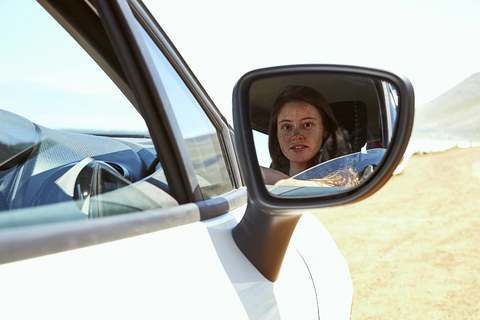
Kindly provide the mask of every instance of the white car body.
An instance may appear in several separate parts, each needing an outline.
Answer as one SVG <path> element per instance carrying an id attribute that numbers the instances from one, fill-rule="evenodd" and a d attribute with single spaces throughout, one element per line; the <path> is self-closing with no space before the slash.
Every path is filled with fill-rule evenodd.
<path id="1" fill-rule="evenodd" d="M 273 283 L 264 278 L 239 250 L 231 235 L 231 229 L 242 217 L 245 209 L 245 204 L 231 212 L 212 219 L 112 242 L 11 263 L 0 265 L 1 301 L 0 318 L 11 319 L 46 318 L 53 319 L 76 318 L 105 319 L 159 319 L 317 319 L 349 319 L 352 301 L 353 289 L 347 264 L 328 232 L 315 217 L 308 213 L 304 214 L 298 224 L 286 255 L 279 279 Z"/>

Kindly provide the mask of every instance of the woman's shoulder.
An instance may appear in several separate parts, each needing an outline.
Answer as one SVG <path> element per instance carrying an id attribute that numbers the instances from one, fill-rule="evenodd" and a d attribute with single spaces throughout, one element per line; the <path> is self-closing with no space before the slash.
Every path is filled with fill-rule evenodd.
<path id="1" fill-rule="evenodd" d="M 260 167 L 262 174 L 263 178 L 266 185 L 273 185 L 279 181 L 285 179 L 289 179 L 290 177 L 284 173 L 274 169 L 264 167 Z"/>

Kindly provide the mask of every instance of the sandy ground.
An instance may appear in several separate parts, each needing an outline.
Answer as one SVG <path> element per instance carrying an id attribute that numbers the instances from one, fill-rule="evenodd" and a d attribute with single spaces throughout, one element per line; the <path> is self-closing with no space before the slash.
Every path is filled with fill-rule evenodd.
<path id="1" fill-rule="evenodd" d="M 364 201 L 351 205 L 323 210 L 316 215 L 330 232 L 349 265 L 355 291 L 352 319 L 480 319 L 480 148 L 454 149 L 442 153 L 412 156 L 404 173 L 394 177 L 377 193 Z"/>

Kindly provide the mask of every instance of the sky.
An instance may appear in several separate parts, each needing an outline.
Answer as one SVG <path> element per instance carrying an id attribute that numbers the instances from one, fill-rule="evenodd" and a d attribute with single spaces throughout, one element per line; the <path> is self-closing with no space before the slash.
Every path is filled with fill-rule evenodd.
<path id="1" fill-rule="evenodd" d="M 248 71 L 269 66 L 307 63 L 356 65 L 384 69 L 405 75 L 414 85 L 417 107 L 432 100 L 480 70 L 480 0 L 361 0 L 317 0 L 277 1 L 261 0 L 227 1 L 213 0 L 143 0 L 170 38 L 223 115 L 232 123 L 232 90 L 237 80 Z M 79 47 L 66 32 L 55 33 L 59 26 L 37 3 L 18 1 L 0 0 L 0 36 L 4 50 L 0 50 L 0 81 L 4 85 L 0 101 L 4 109 L 12 103 L 6 94 L 24 88 L 26 81 L 41 86 L 49 85 L 50 90 L 62 90 L 72 95 L 91 96 L 91 104 L 76 98 L 68 100 L 76 103 L 73 109 L 83 110 L 79 106 L 89 105 L 92 112 L 99 113 L 98 104 L 110 99 L 115 107 L 125 104 L 125 109 L 130 109 L 125 98 L 117 96 L 118 91 L 111 82 L 84 52 L 74 56 L 70 53 Z M 39 47 L 46 44 L 52 47 L 56 45 L 55 56 Z M 57 101 L 57 109 L 63 109 L 64 102 Z M 71 118 L 70 113 L 65 112 L 64 122 Z M 32 105 L 25 95 L 25 106 Z M 145 125 L 138 118 L 138 128 Z M 36 104 L 40 97 L 35 93 Z M 46 99 L 48 105 L 52 104 L 51 99 Z M 24 18 L 18 20 L 18 13 Z M 83 72 L 85 77 L 78 76 Z"/>
<path id="2" fill-rule="evenodd" d="M 144 0 L 147 6 L 170 38 L 215 103 L 231 124 L 231 110 L 232 90 L 237 80 L 245 73 L 254 69 L 279 65 L 311 63 L 356 65 L 383 69 L 405 75 L 414 85 L 417 107 L 432 100 L 480 70 L 480 0 L 474 0 L 401 0 L 365 0 L 361 1 L 347 0 L 286 1 L 254 0 L 239 1 L 199 0 L 184 0 L 170 1 Z"/>

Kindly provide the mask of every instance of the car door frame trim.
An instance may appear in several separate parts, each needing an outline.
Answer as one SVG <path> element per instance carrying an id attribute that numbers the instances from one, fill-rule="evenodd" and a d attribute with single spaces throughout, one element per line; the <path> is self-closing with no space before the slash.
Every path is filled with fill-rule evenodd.
<path id="1" fill-rule="evenodd" d="M 241 188 L 219 197 L 197 203 L 190 203 L 178 206 L 108 217 L 92 220 L 64 222 L 5 230 L 0 233 L 0 264 L 8 263 L 78 249 L 133 237 L 181 226 L 192 223 L 207 220 L 227 213 L 245 204 L 247 195 L 246 188 Z"/>

